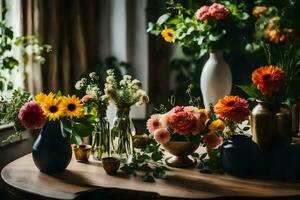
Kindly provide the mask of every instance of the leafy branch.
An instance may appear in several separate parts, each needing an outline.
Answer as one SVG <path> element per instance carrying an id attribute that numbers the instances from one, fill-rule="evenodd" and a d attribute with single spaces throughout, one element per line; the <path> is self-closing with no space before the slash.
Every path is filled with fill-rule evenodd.
<path id="1" fill-rule="evenodd" d="M 140 178 L 145 182 L 155 182 L 155 179 L 165 179 L 166 177 L 166 168 L 163 163 L 162 160 L 164 156 L 164 150 L 160 148 L 160 144 L 157 143 L 153 137 L 154 136 L 149 136 L 147 140 L 147 144 L 139 149 L 135 148 L 135 151 L 133 157 L 132 162 L 121 167 L 121 170 L 125 172 L 130 175 L 142 177 Z"/>

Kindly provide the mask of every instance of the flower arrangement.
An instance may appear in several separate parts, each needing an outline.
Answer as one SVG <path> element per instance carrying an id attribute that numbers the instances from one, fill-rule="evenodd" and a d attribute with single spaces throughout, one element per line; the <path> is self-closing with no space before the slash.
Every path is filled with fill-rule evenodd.
<path id="1" fill-rule="evenodd" d="M 83 106 L 81 102 L 75 95 L 71 96 L 63 96 L 59 93 L 55 94 L 51 92 L 52 93 L 47 94 L 41 93 L 37 95 L 33 98 L 30 93 L 23 91 L 15 91 L 11 99 L 6 99 L 1 102 L 1 112 L 3 116 L 2 121 L 6 123 L 14 123 L 16 134 L 10 137 L 9 137 L 7 141 L 11 141 L 15 136 L 20 136 L 23 131 L 27 129 L 41 129 L 47 121 L 60 121 L 64 131 L 62 134 L 68 134 L 72 142 L 78 142 L 78 136 L 84 137 L 91 132 L 91 125 L 85 117 Z"/>
<path id="2" fill-rule="evenodd" d="M 208 118 L 208 113 L 203 109 L 199 110 L 199 109 L 193 106 L 176 106 L 166 113 L 162 114 L 153 114 L 147 122 L 147 128 L 150 133 L 154 135 L 154 137 L 158 142 L 162 144 L 166 143 L 170 141 L 185 141 L 200 140 L 201 131 L 203 131 L 205 127 L 205 123 Z"/>
<path id="3" fill-rule="evenodd" d="M 107 76 L 105 86 L 105 93 L 114 103 L 117 107 L 118 108 L 128 108 L 135 104 L 139 106 L 146 104 L 149 102 L 149 97 L 147 96 L 145 91 L 140 88 L 142 88 L 142 84 L 139 80 L 135 79 L 132 80 L 132 77 L 129 75 L 124 75 L 122 80 L 118 82 L 114 73 L 114 70 L 107 70 Z"/>
<path id="4" fill-rule="evenodd" d="M 161 34 L 165 41 L 177 43 L 184 48 L 183 50 L 187 49 L 195 55 L 199 57 L 203 56 L 207 51 L 214 51 L 228 47 L 229 47 L 230 41 L 236 40 L 238 37 L 234 34 L 242 31 L 241 27 L 244 27 L 249 16 L 245 10 L 245 6 L 243 3 L 239 3 L 226 1 L 222 1 L 222 3 L 213 3 L 210 5 L 202 5 L 198 10 L 186 9 L 182 5 L 171 0 L 166 3 L 169 5 L 168 12 L 161 16 L 156 23 L 150 23 L 149 25 L 148 32 L 157 35 Z"/>
<path id="5" fill-rule="evenodd" d="M 293 14 L 291 14 L 295 12 L 294 7 L 295 9 L 295 3 L 291 3 L 290 1 L 286 1 L 285 3 L 281 2 L 269 3 L 261 1 L 262 2 L 255 2 L 255 6 L 252 11 L 252 15 L 256 18 L 255 21 L 255 36 L 257 40 L 263 40 L 268 43 L 274 44 L 278 44 L 283 43 L 291 41 L 290 40 L 295 38 L 295 25 L 297 25 L 292 22 L 295 20 Z"/>
<path id="6" fill-rule="evenodd" d="M 6 143 L 12 142 L 18 140 L 22 136 L 22 132 L 26 130 L 26 129 L 22 124 L 19 118 L 19 113 L 22 106 L 32 100 L 32 98 L 31 94 L 25 91 L 18 90 L 14 90 L 10 98 L 5 98 L 2 96 L 0 96 L 0 123 L 2 124 L 6 124 L 13 123 L 15 131 L 15 134 L 12 135 L 7 138 L 4 142 L 8 142 Z M 26 125 L 28 124 L 25 121 Z"/>
<path id="7" fill-rule="evenodd" d="M 140 81 L 136 79 L 132 79 L 131 75 L 124 75 L 122 80 L 118 81 L 115 75 L 114 70 L 107 70 L 107 76 L 104 91 L 111 101 L 115 104 L 117 108 L 116 117 L 113 123 L 113 127 L 111 129 L 111 135 L 112 153 L 120 156 L 122 160 L 127 159 L 131 157 L 133 153 L 133 146 L 132 137 L 135 133 L 134 125 L 130 117 L 130 109 L 132 105 L 136 105 L 140 106 L 149 102 L 149 98 L 144 90 L 141 89 L 142 85 Z"/>
<path id="8" fill-rule="evenodd" d="M 169 102 L 173 108 L 169 110 L 163 105 L 158 110 L 161 114 L 154 114 L 147 120 L 147 129 L 156 141 L 164 146 L 169 143 L 176 141 L 181 141 L 185 142 L 194 141 L 198 141 L 202 146 L 206 147 L 206 153 L 200 155 L 196 153 L 191 154 L 200 159 L 201 162 L 200 169 L 210 170 L 218 172 L 221 170 L 220 160 L 221 158 L 221 145 L 228 140 L 229 136 L 240 134 L 244 134 L 244 132 L 249 130 L 249 126 L 245 125 L 242 126 L 238 125 L 249 119 L 250 111 L 248 101 L 238 96 L 226 96 L 218 101 L 216 105 L 210 107 L 210 110 L 208 111 L 199 107 L 198 98 L 193 97 L 191 94 L 191 85 L 187 91 L 189 98 L 189 106 L 175 106 L 176 102 L 173 97 Z"/>
<path id="9" fill-rule="evenodd" d="M 95 72 L 91 72 L 87 78 L 83 78 L 76 83 L 75 88 L 78 90 L 84 90 L 85 94 L 82 99 L 85 109 L 87 113 L 91 113 L 95 117 L 93 137 L 92 147 L 92 151 L 94 158 L 100 160 L 104 154 L 110 155 L 110 147 L 109 149 L 110 141 L 110 128 L 108 120 L 106 114 L 107 108 L 109 104 L 109 96 L 101 90 L 100 81 L 100 77 Z"/>
<path id="10" fill-rule="evenodd" d="M 286 84 L 287 78 L 284 70 L 276 66 L 268 65 L 270 66 L 263 66 L 255 70 L 252 74 L 252 85 L 248 85 L 240 86 L 241 89 L 245 92 L 251 97 L 259 100 L 264 101 L 276 103 L 280 103 L 284 101 L 286 97 L 285 94 L 284 90 L 285 90 L 283 86 Z"/>

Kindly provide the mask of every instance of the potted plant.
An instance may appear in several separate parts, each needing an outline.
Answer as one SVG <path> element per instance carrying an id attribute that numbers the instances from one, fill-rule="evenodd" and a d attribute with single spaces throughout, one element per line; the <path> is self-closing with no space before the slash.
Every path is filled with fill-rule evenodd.
<path id="1" fill-rule="evenodd" d="M 239 34 L 243 31 L 241 27 L 245 27 L 249 15 L 245 11 L 245 5 L 240 3 L 225 1 L 222 3 L 214 3 L 210 5 L 203 5 L 197 10 L 188 9 L 180 4 L 173 1 L 168 1 L 168 12 L 159 17 L 156 23 L 149 23 L 148 32 L 155 35 L 161 35 L 166 42 L 173 42 L 180 45 L 185 53 L 190 54 L 196 57 L 201 57 L 207 53 L 210 53 L 210 57 L 204 66 L 201 77 L 201 87 L 205 108 L 209 111 L 209 103 L 215 104 L 217 100 L 230 93 L 232 84 L 232 77 L 230 69 L 223 57 L 223 51 L 230 47 L 231 44 L 241 37 Z"/>

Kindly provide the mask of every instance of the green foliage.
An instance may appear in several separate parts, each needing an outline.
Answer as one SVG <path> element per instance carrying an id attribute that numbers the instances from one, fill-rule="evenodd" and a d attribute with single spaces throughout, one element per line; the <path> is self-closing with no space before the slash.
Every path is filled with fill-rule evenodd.
<path id="1" fill-rule="evenodd" d="M 231 12 L 229 19 L 223 20 L 218 20 L 212 19 L 208 21 L 199 21 L 195 18 L 194 14 L 198 8 L 205 4 L 200 2 L 197 8 L 187 8 L 180 4 L 172 0 L 167 2 L 168 8 L 168 12 L 160 16 L 156 22 L 157 23 L 149 23 L 148 32 L 158 36 L 163 29 L 170 28 L 175 30 L 174 42 L 180 45 L 185 53 L 194 57 L 201 57 L 209 51 L 214 51 L 217 49 L 223 49 L 231 46 L 231 42 L 236 41 L 236 34 L 240 34 L 243 31 L 249 17 L 247 13 L 245 4 L 240 2 L 225 1 L 221 1 L 218 3 L 223 3 Z"/>
<path id="2" fill-rule="evenodd" d="M 2 20 L 0 20 L 0 92 L 7 90 L 13 90 L 13 83 L 8 81 L 5 77 L 4 74 L 8 72 L 9 74 L 14 69 L 20 66 L 21 61 L 14 56 L 12 51 L 17 48 L 21 48 L 20 49 L 23 55 L 24 60 L 24 64 L 26 65 L 30 56 L 32 56 L 33 60 L 38 63 L 43 64 L 45 61 L 44 57 L 43 57 L 45 53 L 49 53 L 51 50 L 51 46 L 41 44 L 38 39 L 34 36 L 29 36 L 15 37 L 12 27 L 10 27 L 6 24 L 5 17 L 8 10 L 5 8 L 1 8 L 0 11 L 2 11 Z"/>
<path id="3" fill-rule="evenodd" d="M 128 75 L 124 75 L 122 79 L 122 80 L 119 81 L 116 76 L 115 72 L 113 69 L 109 69 L 108 71 L 107 69 L 107 74 L 105 86 L 105 90 L 104 88 L 105 93 L 109 98 L 109 99 L 113 101 L 117 108 L 129 108 L 133 105 L 135 104 L 139 106 L 146 104 L 149 102 L 149 98 L 146 93 L 142 88 L 142 82 L 136 79 L 132 79 L 132 76 Z"/>
<path id="4" fill-rule="evenodd" d="M 153 137 L 154 136 L 149 136 L 146 146 L 143 147 L 139 149 L 136 148 L 134 153 L 133 156 L 132 162 L 121 167 L 121 170 L 125 172 L 130 175 L 136 176 L 140 176 L 143 181 L 146 182 L 155 182 L 155 179 L 165 179 L 166 177 L 166 169 L 163 164 L 164 150 L 160 148 L 160 143 L 159 145 Z"/>
<path id="5" fill-rule="evenodd" d="M 96 123 L 95 118 L 93 115 L 86 115 L 82 118 L 77 118 L 69 119 L 65 117 L 61 119 L 61 123 L 62 133 L 70 138 L 70 142 L 73 144 L 82 144 L 82 138 L 85 137 L 90 136 L 94 130 L 94 128 L 93 124 L 95 124 Z"/>
<path id="6" fill-rule="evenodd" d="M 218 148 L 213 150 L 208 154 L 206 153 L 199 155 L 200 162 L 199 169 L 200 167 L 200 172 L 204 172 L 202 173 L 208 172 L 219 173 L 223 173 L 221 165 L 221 147 Z"/>
<path id="7" fill-rule="evenodd" d="M 5 142 L 13 142 L 16 138 L 21 136 L 21 134 L 25 129 L 21 123 L 18 117 L 19 111 L 24 104 L 32 100 L 32 98 L 31 94 L 25 91 L 19 90 L 15 90 L 10 98 L 5 98 L 0 96 L 0 124 L 8 124 L 13 123 L 14 127 L 16 133 L 11 136 L 7 138 Z"/>

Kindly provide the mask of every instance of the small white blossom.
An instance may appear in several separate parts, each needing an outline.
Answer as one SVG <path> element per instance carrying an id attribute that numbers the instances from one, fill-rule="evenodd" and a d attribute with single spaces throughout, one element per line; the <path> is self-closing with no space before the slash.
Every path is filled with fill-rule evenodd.
<path id="1" fill-rule="evenodd" d="M 114 81 L 114 77 L 112 76 L 107 76 L 106 80 L 108 84 L 109 83 L 112 83 Z"/>
<path id="2" fill-rule="evenodd" d="M 81 81 L 77 81 L 75 85 L 75 89 L 80 90 L 81 90 L 82 86 Z"/>
<path id="3" fill-rule="evenodd" d="M 132 78 L 132 76 L 128 75 L 124 75 L 123 78 L 123 80 L 131 80 Z"/>
<path id="4" fill-rule="evenodd" d="M 81 90 L 85 85 L 87 83 L 87 79 L 86 78 L 82 78 L 82 79 L 76 82 L 75 87 L 77 90 Z"/>
<path id="5" fill-rule="evenodd" d="M 89 75 L 90 78 L 93 79 L 98 79 L 98 77 L 96 73 L 95 72 L 91 72 Z"/>
<path id="6" fill-rule="evenodd" d="M 125 81 L 124 79 L 120 81 L 120 86 L 125 86 L 126 84 L 126 79 Z"/>
<path id="7" fill-rule="evenodd" d="M 93 87 L 89 85 L 86 91 L 86 94 L 90 96 L 90 97 L 94 99 L 98 98 L 98 97 L 101 92 L 101 91 L 97 86 L 93 86 Z"/>
<path id="8" fill-rule="evenodd" d="M 133 89 L 137 89 L 137 90 L 141 88 L 142 86 L 142 85 L 141 81 L 140 81 L 136 79 L 135 79 L 131 82 L 131 86 Z"/>

